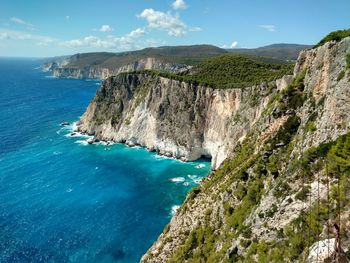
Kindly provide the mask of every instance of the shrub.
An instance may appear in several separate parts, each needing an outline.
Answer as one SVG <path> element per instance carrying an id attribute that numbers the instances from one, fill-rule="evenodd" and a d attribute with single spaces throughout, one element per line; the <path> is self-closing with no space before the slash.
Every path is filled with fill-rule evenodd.
<path id="1" fill-rule="evenodd" d="M 338 74 L 337 81 L 340 81 L 345 75 L 345 71 L 343 70 Z M 350 60 L 349 63 L 350 65 Z"/>
<path id="2" fill-rule="evenodd" d="M 288 74 L 292 74 L 293 64 L 269 63 L 263 62 L 259 57 L 250 57 L 234 54 L 226 54 L 207 59 L 196 66 L 190 71 L 177 74 L 173 73 L 159 72 L 155 70 L 143 70 L 131 72 L 135 74 L 146 74 L 152 76 L 157 76 L 164 77 L 180 81 L 184 81 L 195 85 L 208 86 L 215 88 L 225 89 L 226 88 L 243 88 L 259 84 L 263 82 L 269 82 Z M 254 105 L 259 101 L 257 96 L 250 101 Z M 123 75 L 127 73 L 119 73 Z"/>
<path id="3" fill-rule="evenodd" d="M 340 42 L 343 38 L 350 36 L 350 29 L 344 29 L 346 30 L 341 30 L 335 31 L 330 33 L 321 40 L 318 44 L 314 46 L 314 48 L 317 47 L 321 46 L 327 42 L 332 41 Z"/>
<path id="4" fill-rule="evenodd" d="M 317 128 L 315 122 L 311 121 L 312 122 L 308 122 L 306 126 L 307 131 L 313 132 L 317 130 Z"/>
<path id="5" fill-rule="evenodd" d="M 278 208 L 276 204 L 273 204 L 269 210 L 268 211 L 267 210 L 265 214 L 266 216 L 272 218 L 270 217 L 274 217 L 272 216 L 277 212 Z"/>
<path id="6" fill-rule="evenodd" d="M 285 182 L 281 180 L 277 183 L 277 184 L 275 188 L 273 193 L 276 198 L 281 198 L 279 197 L 287 196 L 289 191 L 291 190 L 291 189 L 287 182 Z"/>
<path id="7" fill-rule="evenodd" d="M 309 187 L 307 187 L 303 186 L 301 190 L 297 193 L 295 197 L 300 200 L 303 201 L 305 201 L 307 198 L 308 194 L 310 191 Z"/>

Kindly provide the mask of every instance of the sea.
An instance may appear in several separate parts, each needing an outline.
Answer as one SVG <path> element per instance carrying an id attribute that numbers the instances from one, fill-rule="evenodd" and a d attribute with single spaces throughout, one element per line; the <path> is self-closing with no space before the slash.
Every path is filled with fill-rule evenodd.
<path id="1" fill-rule="evenodd" d="M 86 143 L 87 138 L 81 135 L 71 136 L 75 123 L 84 112 L 100 85 L 100 81 L 90 80 L 64 79 L 53 78 L 49 72 L 43 72 L 39 69 L 42 61 L 35 59 L 18 59 L 0 58 L 0 263 L 29 262 L 139 262 L 140 258 L 154 242 L 185 199 L 187 193 L 201 181 L 210 171 L 210 162 L 203 160 L 185 163 L 172 159 L 158 156 L 142 148 L 130 148 L 122 144 L 107 145 Z M 68 122 L 72 124 L 62 127 L 61 122 Z"/>

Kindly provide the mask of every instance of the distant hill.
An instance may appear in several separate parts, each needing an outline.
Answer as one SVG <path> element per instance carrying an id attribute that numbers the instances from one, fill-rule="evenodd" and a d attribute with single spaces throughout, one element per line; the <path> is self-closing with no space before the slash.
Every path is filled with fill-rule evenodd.
<path id="1" fill-rule="evenodd" d="M 54 76 L 59 77 L 88 78 L 104 79 L 109 76 L 118 74 L 122 72 L 141 70 L 145 69 L 176 73 L 185 71 L 189 68 L 204 63 L 209 59 L 217 57 L 223 59 L 222 55 L 235 54 L 241 55 L 260 62 L 268 64 L 288 64 L 296 60 L 300 51 L 312 47 L 307 45 L 289 44 L 275 44 L 254 49 L 233 49 L 227 50 L 211 45 L 170 46 L 165 46 L 153 48 L 146 48 L 141 50 L 124 52 L 119 53 L 105 52 L 80 53 L 75 55 L 56 58 L 52 58 L 41 66 L 45 70 L 52 71 Z M 213 83 L 208 78 L 208 83 Z"/>
<path id="2" fill-rule="evenodd" d="M 296 60 L 300 51 L 312 47 L 308 45 L 290 44 L 275 44 L 253 49 L 246 49 L 242 48 L 238 49 L 230 49 L 226 50 L 212 45 L 201 45 L 179 46 L 165 46 L 153 48 L 146 48 L 141 50 L 117 53 L 104 52 L 84 53 L 71 56 L 69 63 L 65 66 L 70 67 L 85 67 L 98 66 L 109 69 L 114 69 L 145 58 L 151 57 L 155 58 L 161 62 L 168 63 L 172 63 L 192 65 L 196 65 L 211 57 L 228 53 L 232 53 L 270 58 L 277 60 L 289 61 Z"/>
<path id="3" fill-rule="evenodd" d="M 154 48 L 148 48 L 136 51 L 132 51 L 119 53 L 113 53 L 101 52 L 77 54 L 72 56 L 67 67 L 79 67 L 96 66 L 98 65 L 103 68 L 114 69 L 145 58 L 151 57 L 155 58 L 161 62 L 168 63 L 173 63 L 193 65 L 197 64 L 210 57 L 227 53 L 229 51 L 210 45 L 193 45 L 191 46 L 166 46 Z"/>
<path id="4" fill-rule="evenodd" d="M 298 57 L 299 54 L 301 50 L 312 48 L 312 45 L 292 44 L 288 44 L 282 43 L 280 44 L 274 44 L 257 48 L 250 49 L 246 48 L 242 48 L 230 49 L 226 50 L 231 53 L 244 54 L 248 55 L 268 57 L 276 59 L 286 60 L 291 61 L 295 61 Z"/>

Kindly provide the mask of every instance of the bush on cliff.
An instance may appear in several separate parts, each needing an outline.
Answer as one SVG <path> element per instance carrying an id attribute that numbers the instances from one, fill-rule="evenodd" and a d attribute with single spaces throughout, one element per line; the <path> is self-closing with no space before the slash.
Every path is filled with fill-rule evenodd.
<path id="1" fill-rule="evenodd" d="M 322 39 L 321 40 L 314 48 L 321 46 L 327 42 L 332 41 L 340 42 L 343 38 L 348 37 L 350 36 L 350 29 L 345 29 L 343 30 L 339 30 L 332 32 L 327 35 Z"/>
<path id="2" fill-rule="evenodd" d="M 153 70 L 134 71 L 133 73 L 144 73 L 153 76 L 158 76 L 194 84 L 194 85 L 209 86 L 213 88 L 223 89 L 230 88 L 242 88 L 260 84 L 263 82 L 268 82 L 282 77 L 287 74 L 292 74 L 293 64 L 270 63 L 266 63 L 260 58 L 250 57 L 239 55 L 232 55 L 230 54 L 213 57 L 201 63 L 189 71 L 177 74 L 172 73 L 160 72 Z"/>

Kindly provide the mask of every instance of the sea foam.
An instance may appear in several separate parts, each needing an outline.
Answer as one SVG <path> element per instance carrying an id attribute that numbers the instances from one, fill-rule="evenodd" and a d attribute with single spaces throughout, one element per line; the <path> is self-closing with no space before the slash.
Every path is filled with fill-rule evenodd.
<path id="1" fill-rule="evenodd" d="M 175 215 L 177 211 L 180 207 L 179 205 L 173 205 L 171 208 L 171 216 L 174 216 Z"/>
<path id="2" fill-rule="evenodd" d="M 170 181 L 177 183 L 184 182 L 185 180 L 185 178 L 183 177 L 177 177 L 175 178 L 171 178 Z"/>

